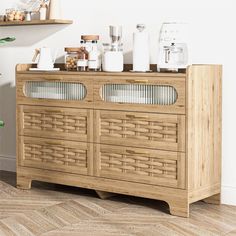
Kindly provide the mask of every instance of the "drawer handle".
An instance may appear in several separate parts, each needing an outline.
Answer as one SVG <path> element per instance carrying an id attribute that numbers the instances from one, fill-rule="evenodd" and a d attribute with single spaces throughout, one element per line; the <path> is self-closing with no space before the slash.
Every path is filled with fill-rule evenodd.
<path id="1" fill-rule="evenodd" d="M 63 145 L 63 142 L 58 142 L 54 141 L 56 142 L 50 141 L 46 141 L 45 144 L 48 145 L 61 145 L 59 146 Z"/>
<path id="2" fill-rule="evenodd" d="M 137 152 L 133 150 L 126 150 L 126 152 L 130 154 L 141 155 L 148 155 L 147 151 L 146 153 L 144 152 Z"/>
<path id="3" fill-rule="evenodd" d="M 59 81 L 63 80 L 64 79 L 60 77 L 54 78 L 42 77 L 38 77 L 40 78 L 37 78 L 37 82 L 42 82 L 42 80 L 49 81 L 56 81 L 54 82 Z"/>
<path id="4" fill-rule="evenodd" d="M 141 83 L 145 84 L 149 82 L 148 80 L 126 80 L 126 82 L 135 84 L 136 83 L 137 84 Z"/>
<path id="5" fill-rule="evenodd" d="M 62 110 L 44 110 L 44 112 L 49 113 L 64 113 L 64 111 Z"/>
<path id="6" fill-rule="evenodd" d="M 148 119 L 148 116 L 142 116 L 130 115 L 126 115 L 127 118 L 132 119 Z"/>

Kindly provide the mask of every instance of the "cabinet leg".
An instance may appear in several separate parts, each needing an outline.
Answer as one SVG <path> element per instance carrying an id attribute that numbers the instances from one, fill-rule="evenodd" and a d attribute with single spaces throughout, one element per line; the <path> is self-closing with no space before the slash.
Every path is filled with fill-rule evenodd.
<path id="1" fill-rule="evenodd" d="M 115 193 L 106 192 L 102 191 L 95 190 L 97 194 L 100 198 L 104 200 L 116 195 Z"/>
<path id="2" fill-rule="evenodd" d="M 31 189 L 31 185 L 32 181 L 30 178 L 23 176 L 21 176 L 17 175 L 17 188 L 25 190 L 27 190 Z"/>
<path id="3" fill-rule="evenodd" d="M 186 217 L 186 218 L 189 217 L 189 204 L 187 203 L 180 203 L 172 202 L 168 202 L 170 211 L 170 214 L 175 216 Z"/>
<path id="4" fill-rule="evenodd" d="M 220 193 L 215 195 L 214 195 L 205 199 L 202 200 L 207 203 L 212 204 L 220 205 L 221 203 L 221 194 Z"/>

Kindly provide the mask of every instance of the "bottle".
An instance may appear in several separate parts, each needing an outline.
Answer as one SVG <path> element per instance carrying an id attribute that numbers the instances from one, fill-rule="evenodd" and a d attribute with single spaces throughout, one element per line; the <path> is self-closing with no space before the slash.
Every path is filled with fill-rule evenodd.
<path id="1" fill-rule="evenodd" d="M 40 20 L 46 20 L 47 14 L 47 4 L 43 1 L 40 6 L 39 12 L 40 14 Z"/>
<path id="2" fill-rule="evenodd" d="M 145 30 L 145 25 L 141 24 L 138 24 L 137 26 L 138 32 L 135 32 L 133 35 L 133 71 L 140 72 L 146 72 L 150 70 L 150 66 L 149 39 L 149 35 Z"/>
<path id="3" fill-rule="evenodd" d="M 60 0 L 50 0 L 49 16 L 49 19 L 59 19 L 63 18 L 61 16 L 61 5 Z"/>
<path id="4" fill-rule="evenodd" d="M 31 21 L 32 20 L 31 17 L 31 11 L 25 11 L 25 21 Z"/>
<path id="5" fill-rule="evenodd" d="M 92 45 L 91 49 L 89 53 L 88 60 L 88 67 L 89 71 L 99 71 L 100 69 L 100 54 L 98 50 L 97 41 L 92 41 Z"/>
<path id="6" fill-rule="evenodd" d="M 85 47 L 81 47 L 79 52 L 78 55 L 77 67 L 77 71 L 87 71 L 88 67 L 88 53 Z"/>

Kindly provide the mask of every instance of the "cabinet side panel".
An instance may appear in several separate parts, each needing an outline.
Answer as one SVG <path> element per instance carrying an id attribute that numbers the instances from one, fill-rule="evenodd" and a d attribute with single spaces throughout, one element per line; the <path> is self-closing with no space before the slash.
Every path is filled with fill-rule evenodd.
<path id="1" fill-rule="evenodd" d="M 221 137 L 222 129 L 221 131 L 222 114 L 222 67 L 219 65 L 195 65 L 188 68 L 187 91 L 188 91 L 187 102 L 187 143 L 188 171 L 188 187 L 190 191 L 190 198 L 191 196 L 191 191 L 195 192 L 204 188 L 219 184 L 221 180 Z M 202 199 L 200 195 L 198 199 Z"/>

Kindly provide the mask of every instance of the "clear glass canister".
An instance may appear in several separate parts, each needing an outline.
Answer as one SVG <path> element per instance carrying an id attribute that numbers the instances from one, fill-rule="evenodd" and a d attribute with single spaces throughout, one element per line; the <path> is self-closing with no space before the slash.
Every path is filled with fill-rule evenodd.
<path id="1" fill-rule="evenodd" d="M 76 71 L 77 69 L 77 64 L 79 57 L 80 48 L 65 48 L 66 53 L 65 58 L 65 67 L 67 71 Z"/>

